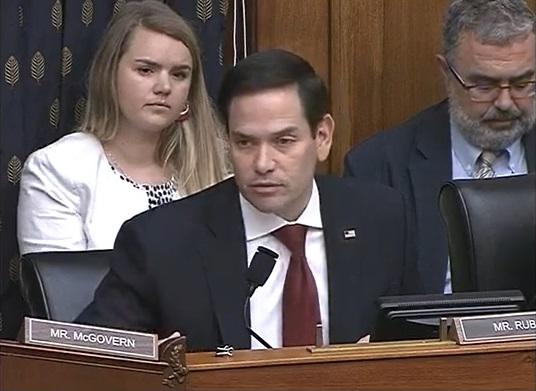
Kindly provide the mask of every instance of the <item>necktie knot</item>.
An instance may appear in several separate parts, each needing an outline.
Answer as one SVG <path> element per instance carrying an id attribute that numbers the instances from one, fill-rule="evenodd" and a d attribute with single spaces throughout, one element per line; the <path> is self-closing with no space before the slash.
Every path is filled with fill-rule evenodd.
<path id="1" fill-rule="evenodd" d="M 485 164 L 492 165 L 496 158 L 497 158 L 498 154 L 497 152 L 489 150 L 483 150 L 483 151 L 480 156 L 480 159 L 484 165 Z"/>
<path id="2" fill-rule="evenodd" d="M 483 150 L 476 162 L 475 171 L 474 169 L 473 177 L 478 179 L 481 178 L 490 178 L 495 177 L 496 174 L 493 168 L 493 163 L 496 159 L 500 153 L 495 151 L 487 150 Z"/>
<path id="3" fill-rule="evenodd" d="M 305 243 L 307 228 L 306 226 L 299 224 L 294 224 L 292 225 L 286 225 L 280 228 L 272 233 L 275 237 L 285 245 L 292 255 L 299 256 L 305 256 Z"/>

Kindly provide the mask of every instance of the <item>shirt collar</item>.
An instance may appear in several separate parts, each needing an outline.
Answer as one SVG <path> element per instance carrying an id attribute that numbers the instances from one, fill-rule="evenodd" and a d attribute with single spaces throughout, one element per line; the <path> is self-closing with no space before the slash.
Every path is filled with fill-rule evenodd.
<path id="1" fill-rule="evenodd" d="M 450 121 L 452 149 L 463 167 L 472 170 L 474 167 L 476 162 L 482 151 L 482 149 L 471 144 L 464 138 L 456 124 L 451 119 Z M 511 157 L 523 156 L 522 144 L 520 137 L 505 149 L 507 153 L 501 155 L 506 159 L 508 166 L 513 172 L 517 172 L 520 160 Z"/>
<path id="2" fill-rule="evenodd" d="M 260 211 L 256 208 L 241 194 L 239 195 L 245 230 L 246 240 L 250 241 L 266 235 L 285 225 L 290 223 L 295 224 L 301 224 L 309 227 L 321 229 L 323 228 L 320 211 L 320 202 L 318 189 L 315 181 L 313 181 L 311 195 L 308 204 L 300 216 L 294 222 L 289 222 L 282 218 L 272 213 L 265 213 Z"/>

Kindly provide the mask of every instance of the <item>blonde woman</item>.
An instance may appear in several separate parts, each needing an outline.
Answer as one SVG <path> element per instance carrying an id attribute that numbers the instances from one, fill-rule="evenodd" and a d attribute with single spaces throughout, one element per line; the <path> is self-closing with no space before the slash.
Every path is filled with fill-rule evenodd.
<path id="1" fill-rule="evenodd" d="M 207 94 L 203 77 L 199 47 L 194 33 L 185 21 L 167 6 L 157 1 L 128 2 L 110 24 L 91 66 L 89 78 L 87 110 L 79 130 L 30 155 L 23 170 L 18 210 L 18 239 L 21 253 L 112 248 L 117 232 L 124 221 L 143 211 L 198 191 L 223 179 L 226 172 L 221 127 Z"/>

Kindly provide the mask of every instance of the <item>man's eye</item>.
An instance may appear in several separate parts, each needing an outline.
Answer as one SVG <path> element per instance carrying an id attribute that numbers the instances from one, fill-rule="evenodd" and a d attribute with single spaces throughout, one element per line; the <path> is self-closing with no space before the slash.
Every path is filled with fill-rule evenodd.
<path id="1" fill-rule="evenodd" d="M 235 144 L 240 147 L 246 147 L 250 145 L 251 144 L 249 140 L 243 139 L 238 139 L 240 140 L 235 140 Z"/>
<path id="2" fill-rule="evenodd" d="M 519 82 L 512 85 L 512 88 L 516 90 L 525 90 L 532 87 L 533 88 L 534 88 L 535 82 L 533 81 L 525 81 L 523 82 Z"/>
<path id="3" fill-rule="evenodd" d="M 484 93 L 493 91 L 496 87 L 495 85 L 477 85 L 479 86 L 475 86 L 475 89 L 479 91 Z"/>
<path id="4" fill-rule="evenodd" d="M 283 145 L 288 145 L 294 142 L 294 138 L 288 137 L 283 137 L 278 139 L 278 144 Z"/>

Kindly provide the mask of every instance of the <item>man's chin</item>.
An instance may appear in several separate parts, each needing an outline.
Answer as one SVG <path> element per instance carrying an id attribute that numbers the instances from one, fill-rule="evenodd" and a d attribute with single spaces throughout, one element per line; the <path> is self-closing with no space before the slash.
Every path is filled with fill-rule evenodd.
<path id="1" fill-rule="evenodd" d="M 450 91 L 449 96 L 449 110 L 451 119 L 464 137 L 470 144 L 483 149 L 497 150 L 502 150 L 508 147 L 527 133 L 534 127 L 535 117 L 535 113 L 527 113 L 527 117 L 517 116 L 513 112 L 510 119 L 506 120 L 495 120 L 488 118 L 485 120 L 474 119 L 463 110 L 462 106 L 454 94 Z M 489 117 L 493 117 L 490 112 Z"/>
<path id="2" fill-rule="evenodd" d="M 480 148 L 498 151 L 503 150 L 511 145 L 517 140 L 527 133 L 524 127 L 517 121 L 490 121 L 485 123 L 481 123 L 477 126 L 468 127 L 458 124 L 459 129 L 469 143 Z"/>
<path id="3" fill-rule="evenodd" d="M 279 208 L 277 208 L 280 203 L 276 197 L 272 195 L 271 196 L 255 194 L 243 194 L 250 204 L 252 204 L 258 211 L 265 213 L 274 213 Z"/>
<path id="4" fill-rule="evenodd" d="M 506 137 L 503 135 L 498 135 L 498 134 L 491 136 L 489 134 L 485 136 L 469 135 L 468 141 L 475 146 L 487 150 L 498 151 L 506 148 L 511 145 L 514 140 L 510 137 Z"/>

